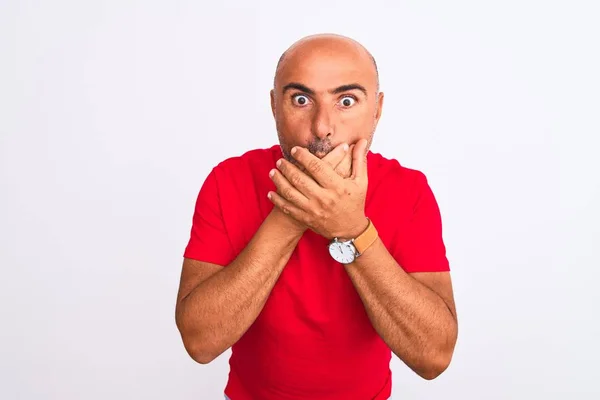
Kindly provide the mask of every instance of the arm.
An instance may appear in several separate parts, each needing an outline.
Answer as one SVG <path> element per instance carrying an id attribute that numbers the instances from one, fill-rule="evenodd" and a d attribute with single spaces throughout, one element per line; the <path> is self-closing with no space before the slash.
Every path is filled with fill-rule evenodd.
<path id="1" fill-rule="evenodd" d="M 403 228 L 407 232 L 401 242 L 395 244 L 392 255 L 379 238 L 361 257 L 345 267 L 363 302 L 368 315 L 375 329 L 396 355 L 421 376 L 427 379 L 433 379 L 446 369 L 450 362 L 457 337 L 457 322 L 450 278 L 441 229 L 441 217 L 434 197 L 423 174 L 417 183 L 418 194 L 411 218 Z M 367 142 L 361 139 L 354 149 L 353 173 L 350 179 L 338 179 L 327 166 L 304 149 L 297 148 L 294 156 L 317 180 L 319 187 L 313 184 L 286 163 L 280 165 L 281 174 L 276 175 L 275 181 L 278 191 L 271 199 L 275 205 L 326 238 L 355 238 L 366 228 L 367 222 L 364 212 L 367 187 Z"/>
<path id="2" fill-rule="evenodd" d="M 211 361 L 240 339 L 260 313 L 274 285 L 307 227 L 274 208 L 262 224 L 246 247 L 236 258 L 223 256 L 227 252 L 223 246 L 228 240 L 219 209 L 215 177 L 211 174 L 199 196 L 191 240 L 194 244 L 194 258 L 221 261 L 226 267 L 213 263 L 203 262 L 186 258 L 183 264 L 180 285 L 176 307 L 176 322 L 186 349 L 193 359 L 203 364 Z M 349 176 L 352 157 L 349 150 L 340 145 L 323 159 L 341 176 Z"/>
<path id="3" fill-rule="evenodd" d="M 208 363 L 234 344 L 246 331 L 255 320 L 262 309 L 270 292 L 304 232 L 298 225 L 275 208 L 267 217 L 247 246 L 232 263 L 225 268 L 217 265 L 186 259 L 183 264 L 181 280 L 176 309 L 176 322 L 186 349 L 192 358 L 202 364 Z"/>
<path id="4" fill-rule="evenodd" d="M 428 379 L 433 379 L 443 372 L 450 363 L 457 338 L 457 321 L 449 272 L 416 273 L 408 274 L 398 264 L 378 238 L 369 249 L 352 263 L 344 266 L 362 300 L 368 315 L 375 329 L 396 355 L 421 377 Z"/>

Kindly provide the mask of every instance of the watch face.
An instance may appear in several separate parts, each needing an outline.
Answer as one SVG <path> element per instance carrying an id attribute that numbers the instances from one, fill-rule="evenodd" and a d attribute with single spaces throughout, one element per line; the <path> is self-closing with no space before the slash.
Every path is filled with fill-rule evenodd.
<path id="1" fill-rule="evenodd" d="M 351 243 L 337 242 L 332 242 L 329 247 L 329 251 L 331 256 L 337 261 L 343 264 L 348 264 L 354 261 L 356 252 L 354 247 Z"/>

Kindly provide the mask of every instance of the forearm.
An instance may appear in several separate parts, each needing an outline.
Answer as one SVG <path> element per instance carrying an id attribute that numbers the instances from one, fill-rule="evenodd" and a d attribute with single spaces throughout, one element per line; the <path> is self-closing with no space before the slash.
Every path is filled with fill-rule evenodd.
<path id="1" fill-rule="evenodd" d="M 353 263 L 346 266 L 346 270 L 362 300 L 374 328 L 397 356 L 422 377 L 432 379 L 445 370 L 450 361 L 457 335 L 457 320 L 448 306 L 440 296 L 405 272 L 397 263 L 387 250 L 381 240 L 377 239 L 370 249 L 369 249 Z"/>
<path id="2" fill-rule="evenodd" d="M 201 360 L 209 362 L 235 343 L 246 331 L 255 320 L 262 309 L 271 291 L 302 235 L 302 231 L 290 225 L 288 217 L 274 210 L 265 220 L 247 246 L 234 261 L 201 283 L 182 300 L 180 317 L 182 328 L 190 342 L 194 343 Z"/>

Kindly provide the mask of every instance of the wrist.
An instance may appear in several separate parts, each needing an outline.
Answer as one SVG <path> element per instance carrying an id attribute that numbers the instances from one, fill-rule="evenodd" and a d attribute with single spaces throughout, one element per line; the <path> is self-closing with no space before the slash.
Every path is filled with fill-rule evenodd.
<path id="1" fill-rule="evenodd" d="M 273 207 L 273 208 L 270 214 L 277 224 L 287 232 L 299 237 L 303 235 L 308 228 L 303 224 L 297 221 L 292 217 L 286 214 L 277 207 Z"/>
<path id="2" fill-rule="evenodd" d="M 341 237 L 339 237 L 339 239 L 345 241 L 357 238 L 359 236 L 364 232 L 365 232 L 369 225 L 369 221 L 366 216 L 364 216 L 358 221 L 361 221 L 355 224 L 354 224 L 352 228 Z"/>

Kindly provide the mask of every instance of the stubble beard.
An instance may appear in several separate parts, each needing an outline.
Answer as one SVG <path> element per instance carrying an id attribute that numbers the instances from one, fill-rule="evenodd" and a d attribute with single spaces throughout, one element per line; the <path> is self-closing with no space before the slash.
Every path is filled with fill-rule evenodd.
<path id="1" fill-rule="evenodd" d="M 322 140 L 320 139 L 314 139 L 305 146 L 309 151 L 312 154 L 322 159 L 335 148 L 329 139 Z M 281 152 L 284 159 L 293 164 L 302 170 L 304 169 L 293 157 L 290 152 L 292 147 L 278 129 L 277 130 L 278 137 L 280 144 Z M 373 130 L 368 138 L 367 151 L 371 148 L 375 130 Z"/>
<path id="2" fill-rule="evenodd" d="M 308 149 L 310 153 L 321 159 L 324 157 L 334 149 L 333 145 L 329 139 L 322 140 L 320 139 L 311 140 L 307 145 L 301 145 Z M 303 169 L 299 164 L 292 156 L 290 152 L 292 147 L 280 132 L 278 132 L 278 136 L 280 144 L 281 151 L 284 158 L 291 163 L 295 165 L 299 168 Z"/>

